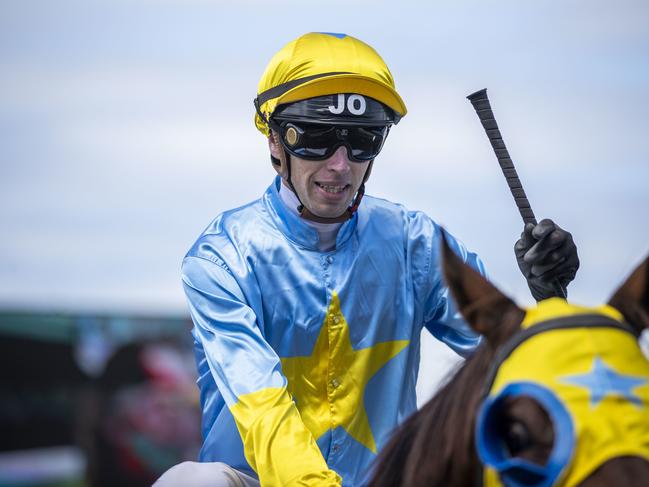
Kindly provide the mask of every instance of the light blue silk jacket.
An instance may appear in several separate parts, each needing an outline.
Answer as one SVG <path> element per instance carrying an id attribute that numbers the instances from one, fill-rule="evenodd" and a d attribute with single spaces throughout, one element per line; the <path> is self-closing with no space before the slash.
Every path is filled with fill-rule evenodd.
<path id="1" fill-rule="evenodd" d="M 334 251 L 319 252 L 317 232 L 287 208 L 278 195 L 280 180 L 276 179 L 259 200 L 219 215 L 201 235 L 183 260 L 182 279 L 193 321 L 204 443 L 200 453 L 200 461 L 219 461 L 266 480 L 266 484 L 289 482 L 285 479 L 312 478 L 302 471 L 319 462 L 313 455 L 301 461 L 302 452 L 312 448 L 343 481 L 343 485 L 362 485 L 372 462 L 394 428 L 416 409 L 415 389 L 420 359 L 420 334 L 423 327 L 462 356 L 470 354 L 480 339 L 459 316 L 442 281 L 440 257 L 441 228 L 427 215 L 381 199 L 365 196 L 356 215 L 340 227 Z M 483 262 L 447 233 L 450 246 L 468 263 L 484 275 Z M 303 463 L 304 468 L 283 473 L 284 478 L 268 473 L 282 462 Z M 426 367 L 435 367 L 435 356 L 425 358 Z"/>

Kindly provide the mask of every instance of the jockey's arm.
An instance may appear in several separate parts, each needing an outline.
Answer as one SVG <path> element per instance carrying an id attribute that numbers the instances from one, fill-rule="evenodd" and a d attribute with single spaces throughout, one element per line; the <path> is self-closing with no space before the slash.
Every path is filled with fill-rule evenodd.
<path id="1" fill-rule="evenodd" d="M 287 388 L 287 381 L 282 372 L 280 358 L 264 338 L 253 310 L 247 304 L 241 289 L 228 270 L 214 262 L 196 257 L 187 257 L 183 263 L 183 284 L 195 327 L 194 336 L 201 342 L 212 376 L 234 419 L 243 443 L 246 460 L 259 476 L 261 485 L 302 485 L 339 486 L 342 480 L 334 471 L 329 469 L 311 433 L 304 424 Z"/>
<path id="2" fill-rule="evenodd" d="M 411 238 L 411 254 L 418 254 L 411 260 L 418 263 L 426 262 L 428 266 L 413 271 L 421 275 L 420 279 L 415 279 L 417 299 L 420 303 L 423 324 L 433 336 L 448 346 L 462 357 L 470 356 L 481 341 L 481 336 L 471 329 L 459 313 L 455 304 L 444 281 L 441 264 L 441 236 L 443 230 L 448 243 L 452 250 L 466 263 L 483 275 L 486 275 L 485 265 L 475 253 L 468 251 L 464 245 L 452 235 L 444 230 L 431 219 L 422 213 L 414 211 L 411 215 L 411 231 L 420 237 Z M 425 251 L 425 258 L 421 257 Z"/>

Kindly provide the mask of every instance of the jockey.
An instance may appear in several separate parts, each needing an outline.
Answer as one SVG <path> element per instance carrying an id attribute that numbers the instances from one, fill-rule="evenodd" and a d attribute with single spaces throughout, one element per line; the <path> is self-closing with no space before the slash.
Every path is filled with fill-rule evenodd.
<path id="1" fill-rule="evenodd" d="M 272 166 L 278 175 L 258 200 L 219 215 L 199 237 L 182 262 L 182 279 L 192 317 L 202 412 L 203 443 L 199 463 L 187 462 L 170 469 L 155 485 L 323 485 L 361 485 L 370 466 L 396 426 L 416 409 L 415 387 L 420 359 L 420 332 L 424 328 L 463 357 L 471 353 L 481 340 L 458 315 L 442 279 L 440 265 L 440 228 L 429 216 L 363 193 L 374 163 L 391 129 L 407 112 L 387 65 L 372 47 L 346 34 L 309 33 L 289 43 L 272 58 L 261 79 L 255 101 L 255 126 L 267 137 Z M 554 296 L 552 281 L 559 277 L 565 288 L 574 277 L 579 262 L 571 236 L 548 219 L 525 230 L 516 250 L 522 269 L 533 282 L 536 299 Z M 449 234 L 448 243 L 470 266 L 484 274 L 483 262 Z"/>

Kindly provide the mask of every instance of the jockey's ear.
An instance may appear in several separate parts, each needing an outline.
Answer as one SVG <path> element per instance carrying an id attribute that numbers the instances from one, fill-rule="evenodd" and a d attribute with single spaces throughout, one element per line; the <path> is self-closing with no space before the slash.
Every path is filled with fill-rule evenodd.
<path id="1" fill-rule="evenodd" d="M 513 301 L 500 291 L 479 273 L 461 260 L 449 246 L 444 231 L 442 231 L 442 253 L 444 277 L 461 314 L 471 327 L 486 338 L 489 344 L 494 348 L 505 342 L 514 332 L 518 330 L 525 314 Z"/>
<path id="2" fill-rule="evenodd" d="M 638 333 L 649 327 L 649 257 L 647 257 L 631 274 L 624 283 L 617 290 L 610 299 L 608 304 L 617 309 L 622 313 L 625 319 L 629 324 L 637 329 Z"/>

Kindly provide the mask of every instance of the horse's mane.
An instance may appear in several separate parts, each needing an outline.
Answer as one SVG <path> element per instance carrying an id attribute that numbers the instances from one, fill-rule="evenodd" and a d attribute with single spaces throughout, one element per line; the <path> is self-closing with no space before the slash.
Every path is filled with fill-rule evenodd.
<path id="1" fill-rule="evenodd" d="M 396 431 L 377 459 L 370 487 L 387 486 L 443 486 L 447 487 L 472 485 L 478 473 L 478 462 L 474 452 L 474 425 L 486 374 L 493 356 L 493 350 L 484 342 L 478 348 L 472 356 L 468 358 L 455 374 L 450 373 L 446 383 L 431 400 L 404 422 Z"/>

